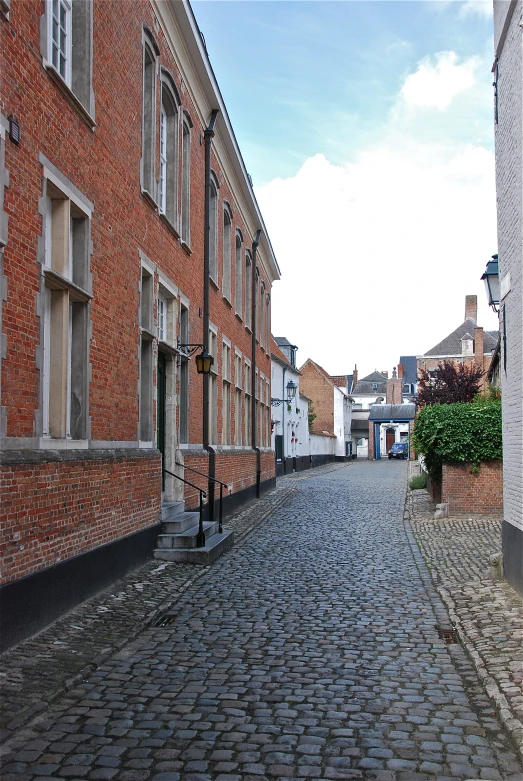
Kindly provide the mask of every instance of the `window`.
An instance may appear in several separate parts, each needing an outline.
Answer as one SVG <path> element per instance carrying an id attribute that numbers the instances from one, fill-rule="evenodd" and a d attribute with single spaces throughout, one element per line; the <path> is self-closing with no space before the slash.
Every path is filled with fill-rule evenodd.
<path id="1" fill-rule="evenodd" d="M 218 444 L 218 430 L 217 426 L 218 416 L 218 399 L 217 395 L 218 387 L 217 381 L 218 369 L 218 357 L 217 334 L 215 330 L 211 328 L 209 331 L 209 352 L 212 356 L 214 360 L 209 379 L 209 403 L 210 407 L 209 424 L 210 425 L 209 438 L 210 443 Z"/>
<path id="2" fill-rule="evenodd" d="M 93 102 L 91 86 L 92 70 L 92 0 L 46 0 L 46 46 L 42 48 L 42 53 L 55 73 L 59 75 L 83 107 L 89 114 L 93 114 Z"/>
<path id="3" fill-rule="evenodd" d="M 222 347 L 222 444 L 230 444 L 231 414 L 231 345 L 224 341 Z"/>
<path id="4" fill-rule="evenodd" d="M 266 330 L 265 339 L 266 351 L 269 352 L 270 350 L 271 321 L 270 296 L 266 294 L 265 307 L 266 313 L 265 320 Z"/>
<path id="5" fill-rule="evenodd" d="M 158 298 L 157 304 L 158 322 L 157 332 L 159 341 L 167 341 L 167 300 L 164 296 L 160 294 Z"/>
<path id="6" fill-rule="evenodd" d="M 251 435 L 251 365 L 246 358 L 245 361 L 245 382 L 244 386 L 245 402 L 245 439 L 246 445 L 250 443 L 252 438 Z"/>
<path id="7" fill-rule="evenodd" d="M 258 319 L 259 323 L 258 336 L 260 347 L 265 348 L 265 285 L 262 280 L 260 287 L 259 308 L 259 314 Z"/>
<path id="8" fill-rule="evenodd" d="M 241 319 L 243 311 L 243 282 L 242 249 L 243 238 L 241 232 L 237 229 L 235 239 L 235 312 Z"/>
<path id="9" fill-rule="evenodd" d="M 223 228 L 223 259 L 222 282 L 222 292 L 224 297 L 229 301 L 231 300 L 231 245 L 232 223 L 232 217 L 230 207 L 226 204 L 224 205 Z"/>
<path id="10" fill-rule="evenodd" d="M 177 227 L 177 191 L 178 169 L 178 115 L 177 108 L 179 101 L 173 82 L 168 73 L 164 71 L 162 75 L 160 120 L 160 162 L 159 201 L 160 213 L 164 215 L 172 226 Z"/>
<path id="11" fill-rule="evenodd" d="M 250 253 L 247 251 L 245 262 L 245 310 L 244 319 L 246 327 L 251 328 L 252 326 L 252 259 Z"/>
<path id="12" fill-rule="evenodd" d="M 192 123 L 188 115 L 184 113 L 182 128 L 182 171 L 181 194 L 181 239 L 188 248 L 190 245 L 190 164 L 191 142 L 191 131 Z"/>
<path id="13" fill-rule="evenodd" d="M 139 409 L 139 439 L 143 441 L 151 441 L 153 437 L 153 423 L 152 412 L 153 390 L 153 327 L 152 323 L 153 307 L 153 276 L 146 268 L 142 266 L 140 294 L 140 386 Z"/>
<path id="14" fill-rule="evenodd" d="M 235 352 L 235 397 L 234 420 L 234 441 L 236 445 L 242 445 L 242 359 L 241 354 Z"/>
<path id="15" fill-rule="evenodd" d="M 142 143 L 142 188 L 155 200 L 155 144 L 156 122 L 156 56 L 159 50 L 150 32 L 146 30 L 144 34 L 143 53 L 143 110 Z M 166 141 L 168 128 L 166 125 L 165 130 Z"/>
<path id="16" fill-rule="evenodd" d="M 51 181 L 47 180 L 45 196 L 46 206 L 45 233 L 43 342 L 44 348 L 43 377 L 43 412 L 42 432 L 45 437 L 83 439 L 88 436 L 88 344 L 90 287 L 89 258 L 91 210 L 78 199 L 72 200 Z"/>
<path id="17" fill-rule="evenodd" d="M 218 285 L 217 252 L 217 236 L 218 214 L 218 182 L 216 177 L 212 171 L 211 173 L 210 196 L 210 212 L 209 216 L 210 224 L 209 251 L 209 268 L 210 278 Z"/>
<path id="18" fill-rule="evenodd" d="M 188 423 L 188 415 L 189 399 L 188 395 L 189 387 L 189 360 L 187 356 L 181 354 L 180 359 L 179 390 L 179 438 L 180 442 L 185 444 L 189 442 Z M 189 344 L 189 310 L 182 303 L 180 306 L 180 315 L 179 336 L 181 344 Z"/>
<path id="19" fill-rule="evenodd" d="M 257 444 L 260 444 L 260 380 L 260 376 L 257 368 L 255 371 L 255 388 L 254 386 L 255 396 L 253 402 L 255 404 L 256 424 L 256 436 Z"/>

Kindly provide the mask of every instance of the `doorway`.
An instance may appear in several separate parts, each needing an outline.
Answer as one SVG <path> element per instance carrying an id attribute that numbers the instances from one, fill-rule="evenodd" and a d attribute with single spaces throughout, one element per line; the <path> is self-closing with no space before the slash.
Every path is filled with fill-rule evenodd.
<path id="1" fill-rule="evenodd" d="M 386 433 L 386 454 L 395 442 L 395 429 L 393 428 L 387 428 Z"/>

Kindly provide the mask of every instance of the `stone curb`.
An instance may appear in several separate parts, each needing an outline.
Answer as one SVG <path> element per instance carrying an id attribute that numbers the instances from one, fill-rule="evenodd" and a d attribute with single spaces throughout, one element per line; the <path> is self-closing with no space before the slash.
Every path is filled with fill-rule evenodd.
<path id="1" fill-rule="evenodd" d="M 493 677 L 488 674 L 485 660 L 477 650 L 473 641 L 468 635 L 458 615 L 454 601 L 446 588 L 437 584 L 429 568 L 424 563 L 424 568 L 427 572 L 430 579 L 432 588 L 438 594 L 446 608 L 451 622 L 456 630 L 462 646 L 470 659 L 488 696 L 493 702 L 500 720 L 519 754 L 523 760 L 523 724 L 513 713 L 507 700 Z M 410 469 L 406 496 L 404 517 L 408 523 L 412 536 L 416 542 L 416 536 L 411 525 L 411 520 L 415 517 L 412 499 L 412 492 L 409 487 L 410 477 Z"/>

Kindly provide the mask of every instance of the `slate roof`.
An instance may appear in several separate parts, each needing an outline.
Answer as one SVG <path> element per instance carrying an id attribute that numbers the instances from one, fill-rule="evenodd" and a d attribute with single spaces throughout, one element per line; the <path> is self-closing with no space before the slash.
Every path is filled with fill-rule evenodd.
<path id="1" fill-rule="evenodd" d="M 295 347 L 295 345 L 293 345 L 289 342 L 287 338 L 283 337 L 273 337 L 277 345 L 280 347 L 282 346 Z"/>
<path id="2" fill-rule="evenodd" d="M 362 394 L 371 394 L 386 395 L 387 377 L 379 372 L 375 371 L 369 375 L 359 380 L 352 392 L 355 396 Z M 372 384 L 377 384 L 378 387 L 373 389 Z"/>
<path id="3" fill-rule="evenodd" d="M 475 320 L 467 319 L 457 328 L 443 340 L 425 353 L 424 356 L 453 356 L 462 354 L 462 348 L 461 341 L 464 337 L 473 338 L 470 334 L 474 334 L 474 330 L 476 326 Z M 484 331 L 484 353 L 487 354 L 495 349 L 499 335 L 497 331 L 492 332 Z"/>
<path id="4" fill-rule="evenodd" d="M 414 420 L 416 408 L 415 404 L 407 404 L 395 405 L 387 404 L 371 405 L 370 410 L 369 420 L 376 422 L 382 421 L 407 420 Z"/>
<path id="5" fill-rule="evenodd" d="M 281 365 L 282 365 L 289 369 L 296 374 L 299 375 L 300 373 L 297 368 L 292 366 L 285 355 L 280 349 L 274 337 L 271 337 L 271 358 Z"/>
<path id="6" fill-rule="evenodd" d="M 399 362 L 403 367 L 403 381 L 406 383 L 417 383 L 417 363 L 416 356 L 400 356 Z"/>

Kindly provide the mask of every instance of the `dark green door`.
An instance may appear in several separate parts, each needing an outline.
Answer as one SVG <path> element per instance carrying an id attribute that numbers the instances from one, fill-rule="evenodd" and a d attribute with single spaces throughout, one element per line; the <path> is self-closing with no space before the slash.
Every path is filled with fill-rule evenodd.
<path id="1" fill-rule="evenodd" d="M 158 356 L 157 381 L 157 447 L 162 456 L 162 467 L 165 459 L 165 411 L 166 389 L 166 362 L 165 355 L 159 351 Z M 164 473 L 162 473 L 162 489 L 163 491 L 165 479 Z"/>

